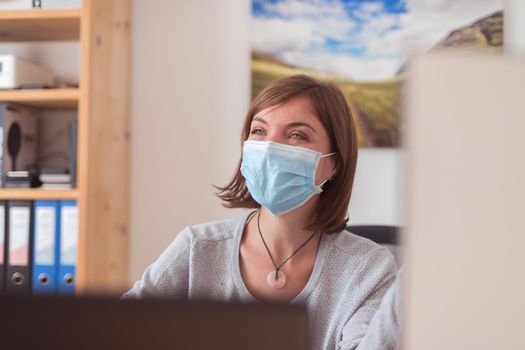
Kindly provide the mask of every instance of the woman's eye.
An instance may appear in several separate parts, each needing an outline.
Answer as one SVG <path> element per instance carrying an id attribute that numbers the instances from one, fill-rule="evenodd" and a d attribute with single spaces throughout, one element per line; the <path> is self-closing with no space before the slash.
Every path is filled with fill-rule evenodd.
<path id="1" fill-rule="evenodd" d="M 253 129 L 251 132 L 251 134 L 257 135 L 261 135 L 263 134 L 263 130 L 261 129 L 260 129 L 256 128 L 258 129 Z"/>
<path id="2" fill-rule="evenodd" d="M 296 132 L 295 132 L 290 135 L 290 136 L 292 139 L 299 140 L 306 140 L 306 138 L 303 134 Z"/>

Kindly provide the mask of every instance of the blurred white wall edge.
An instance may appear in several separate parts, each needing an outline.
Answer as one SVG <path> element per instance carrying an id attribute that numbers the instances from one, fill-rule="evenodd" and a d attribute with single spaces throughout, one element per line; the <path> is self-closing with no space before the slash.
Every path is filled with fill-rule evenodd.
<path id="1" fill-rule="evenodd" d="M 523 158 L 525 121 L 522 117 L 522 107 L 525 96 L 525 59 L 516 57 L 488 55 L 462 55 L 451 52 L 421 56 L 413 60 L 408 84 L 407 105 L 408 185 L 407 231 L 405 240 L 407 271 L 404 349 L 523 349 L 525 345 L 523 326 L 525 322 L 525 279 L 521 278 L 525 261 L 523 228 L 525 163 Z"/>
<path id="2" fill-rule="evenodd" d="M 504 40 L 506 52 L 512 54 L 525 54 L 525 1 L 521 0 L 505 0 L 504 3 L 505 8 L 504 17 Z"/>

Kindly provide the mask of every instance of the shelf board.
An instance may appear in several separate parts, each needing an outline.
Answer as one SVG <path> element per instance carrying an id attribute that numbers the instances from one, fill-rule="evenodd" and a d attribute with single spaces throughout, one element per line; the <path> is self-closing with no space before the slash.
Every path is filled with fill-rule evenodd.
<path id="1" fill-rule="evenodd" d="M 55 200 L 78 199 L 78 190 L 75 189 L 71 190 L 46 190 L 35 188 L 37 189 L 27 189 L 5 188 L 0 188 L 0 200 Z"/>
<path id="2" fill-rule="evenodd" d="M 11 102 L 18 103 L 38 108 L 73 108 L 77 107 L 80 93 L 78 88 L 62 88 L 58 89 L 39 89 L 17 90 L 0 90 L 0 102 Z"/>
<path id="3" fill-rule="evenodd" d="M 0 42 L 40 41 L 67 40 L 79 40 L 80 34 L 80 25 L 81 9 L 63 10 L 42 10 L 36 9 L 34 10 L 10 11 L 0 11 Z"/>

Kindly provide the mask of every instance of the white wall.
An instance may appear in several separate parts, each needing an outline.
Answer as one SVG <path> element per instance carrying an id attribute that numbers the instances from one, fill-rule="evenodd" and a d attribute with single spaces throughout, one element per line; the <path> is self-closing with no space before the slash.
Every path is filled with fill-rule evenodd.
<path id="1" fill-rule="evenodd" d="M 158 0 L 154 1 L 136 0 L 134 4 L 133 29 L 133 67 L 132 108 L 130 232 L 130 281 L 139 278 L 146 266 L 151 263 L 185 226 L 236 215 L 235 211 L 223 209 L 213 193 L 212 184 L 224 185 L 232 175 L 240 155 L 240 130 L 249 101 L 250 86 L 249 25 L 250 2 L 243 0 L 218 1 L 214 0 L 186 1 Z"/>
<path id="2" fill-rule="evenodd" d="M 352 196 L 349 211 L 349 224 L 374 224 L 404 226 L 403 188 L 404 178 L 404 150 L 396 148 L 389 149 L 360 149 L 358 159 L 358 163 Z"/>

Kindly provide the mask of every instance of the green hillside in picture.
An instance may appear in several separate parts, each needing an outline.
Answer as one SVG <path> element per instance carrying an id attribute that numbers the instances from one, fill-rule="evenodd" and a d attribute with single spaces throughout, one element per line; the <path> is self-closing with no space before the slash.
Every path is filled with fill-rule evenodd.
<path id="1" fill-rule="evenodd" d="M 254 51 L 252 59 L 252 97 L 257 95 L 267 84 L 280 77 L 296 74 L 307 74 L 318 78 L 331 80 L 340 87 L 350 104 L 357 125 L 359 145 L 363 147 L 396 147 L 399 142 L 398 120 L 399 114 L 399 90 L 400 78 L 374 83 L 364 83 L 342 79 L 338 77 L 326 75 L 314 70 L 305 69 L 284 64 L 266 55 Z"/>

